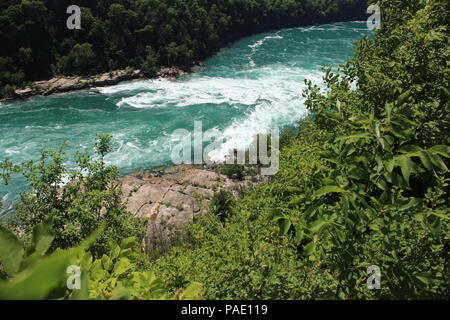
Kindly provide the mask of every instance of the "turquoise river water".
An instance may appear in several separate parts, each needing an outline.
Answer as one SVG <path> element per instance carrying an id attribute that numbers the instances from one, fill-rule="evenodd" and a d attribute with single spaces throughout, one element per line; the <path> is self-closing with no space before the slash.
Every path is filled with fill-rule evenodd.
<path id="1" fill-rule="evenodd" d="M 204 62 L 204 66 L 195 73 L 173 80 L 162 79 L 127 82 L 114 86 L 44 97 L 36 97 L 26 100 L 0 103 L 0 160 L 9 157 L 15 163 L 38 159 L 40 150 L 44 148 L 57 148 L 63 141 L 68 140 L 68 154 L 85 149 L 92 150 L 96 132 L 113 134 L 114 151 L 107 156 L 108 163 L 118 166 L 123 175 L 139 169 L 171 165 L 171 133 L 178 128 L 193 130 L 194 121 L 202 121 L 203 130 L 214 129 L 222 134 L 226 141 L 213 157 L 219 157 L 235 146 L 244 147 L 250 143 L 253 135 L 267 131 L 271 128 L 289 126 L 307 113 L 301 96 L 305 78 L 322 85 L 322 66 L 338 66 L 352 56 L 355 40 L 371 33 L 364 22 L 348 22 L 280 30 L 256 35 L 239 40 Z M 7 210 L 28 187 L 23 179 L 15 176 L 9 186 L 0 186 L 0 193 Z M 68 159 L 67 166 L 73 166 L 72 162 Z"/>

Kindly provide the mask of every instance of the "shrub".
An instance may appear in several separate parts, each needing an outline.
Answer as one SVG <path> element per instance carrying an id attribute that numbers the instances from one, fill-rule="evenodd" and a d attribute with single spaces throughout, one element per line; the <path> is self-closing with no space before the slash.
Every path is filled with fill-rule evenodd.
<path id="1" fill-rule="evenodd" d="M 3 87 L 0 92 L 0 96 L 3 96 L 7 98 L 11 98 L 14 97 L 15 93 L 15 87 L 12 85 L 7 85 Z"/>
<path id="2" fill-rule="evenodd" d="M 234 207 L 236 204 L 236 200 L 233 195 L 229 191 L 222 190 L 216 193 L 215 193 L 210 203 L 210 210 L 212 214 L 218 216 L 221 221 L 225 221 L 233 213 Z"/>
<path id="3" fill-rule="evenodd" d="M 117 180 L 119 172 L 115 166 L 107 166 L 104 161 L 104 156 L 111 150 L 110 143 L 110 136 L 99 135 L 95 147 L 98 159 L 94 160 L 91 156 L 85 153 L 77 153 L 75 157 L 77 170 L 70 170 L 63 165 L 66 159 L 64 151 L 64 145 L 58 150 L 43 151 L 40 163 L 30 162 L 14 167 L 8 160 L 0 164 L 4 171 L 3 175 L 7 178 L 9 172 L 21 172 L 30 184 L 31 190 L 23 194 L 16 208 L 16 213 L 25 232 L 29 234 L 34 226 L 50 218 L 54 221 L 52 228 L 55 238 L 52 244 L 51 250 L 58 248 L 69 248 L 77 245 L 95 230 L 99 228 L 101 223 L 105 223 L 106 227 L 93 246 L 94 255 L 101 255 L 107 250 L 109 241 L 114 240 L 118 241 L 126 237 L 133 236 L 141 240 L 145 233 L 146 220 L 135 217 L 125 210 L 122 200 L 121 186 Z M 61 186 L 68 180 L 70 181 L 62 189 Z"/>
<path id="4" fill-rule="evenodd" d="M 236 180 L 240 180 L 244 179 L 245 169 L 243 165 L 235 164 L 224 164 L 219 166 L 219 173 L 220 173 L 226 176 L 230 179 Z"/>

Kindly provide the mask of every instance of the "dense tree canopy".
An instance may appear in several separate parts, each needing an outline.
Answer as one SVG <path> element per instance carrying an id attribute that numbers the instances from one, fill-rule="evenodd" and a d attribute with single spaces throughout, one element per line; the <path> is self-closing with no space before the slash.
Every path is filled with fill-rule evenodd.
<path id="1" fill-rule="evenodd" d="M 35 0 L 2 0 L 0 4 L 0 87 L 5 92 L 27 81 L 48 78 L 54 74 L 71 75 L 86 75 L 128 67 L 143 68 L 150 76 L 158 66 L 190 66 L 194 61 L 204 58 L 238 37 L 269 29 L 361 17 L 366 7 L 365 0 L 228 0 L 221 1 L 209 0 L 102 0 L 96 1 L 80 0 L 76 1 L 60 0 L 39 1 Z M 69 30 L 66 25 L 66 21 L 69 17 L 65 10 L 73 3 L 81 7 L 81 30 Z"/>

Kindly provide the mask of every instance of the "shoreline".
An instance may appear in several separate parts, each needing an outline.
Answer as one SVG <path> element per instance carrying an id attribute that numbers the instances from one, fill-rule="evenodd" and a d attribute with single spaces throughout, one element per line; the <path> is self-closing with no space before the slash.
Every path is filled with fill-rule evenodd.
<path id="1" fill-rule="evenodd" d="M 37 96 L 47 96 L 55 94 L 73 92 L 98 87 L 104 87 L 113 86 L 126 81 L 141 79 L 156 79 L 165 78 L 174 79 L 195 72 L 195 69 L 203 65 L 203 61 L 216 53 L 212 53 L 201 58 L 201 61 L 196 61 L 192 62 L 191 66 L 183 68 L 174 66 L 170 67 L 163 67 L 153 76 L 148 76 L 141 70 L 128 67 L 124 69 L 120 69 L 91 76 L 56 76 L 47 80 L 33 81 L 31 85 L 24 86 L 15 90 L 12 96 L 8 97 L 0 97 L 0 102 L 4 102 L 21 100 Z M 335 23 L 350 22 L 364 22 L 361 17 L 355 17 L 350 19 L 346 19 L 327 22 L 314 22 L 291 27 L 293 28 Z M 232 43 L 238 40 L 251 35 L 264 32 L 269 32 L 276 29 L 271 29 L 267 30 L 260 30 L 259 32 L 246 35 L 233 40 L 221 47 L 218 51 L 228 46 Z M 290 27 L 285 27 L 284 29 L 289 29 Z"/>
<path id="2" fill-rule="evenodd" d="M 36 96 L 47 96 L 51 95 L 78 91 L 92 88 L 113 86 L 123 82 L 141 79 L 159 79 L 164 78 L 169 79 L 173 79 L 195 72 L 195 68 L 202 66 L 201 62 L 196 62 L 193 66 L 188 69 L 184 69 L 177 67 L 168 67 L 159 69 L 154 77 L 148 77 L 141 69 L 122 69 L 91 76 L 54 77 L 48 80 L 36 81 L 29 85 L 15 90 L 13 96 L 4 98 L 0 98 L 0 102 L 7 102 L 27 99 Z"/>
<path id="3" fill-rule="evenodd" d="M 55 94 L 73 92 L 98 87 L 105 87 L 117 85 L 122 82 L 140 79 L 154 79 L 167 78 L 172 79 L 195 72 L 195 69 L 203 65 L 203 61 L 216 53 L 212 53 L 201 58 L 201 61 L 196 61 L 192 62 L 191 66 L 183 68 L 173 66 L 171 67 L 161 67 L 155 76 L 147 76 L 142 70 L 131 68 L 120 69 L 91 76 L 56 76 L 47 80 L 33 81 L 32 84 L 16 89 L 11 97 L 0 97 L 0 102 L 5 102 L 21 100 L 41 95 L 46 96 Z M 313 22 L 290 27 L 280 28 L 283 29 L 295 28 L 345 22 L 364 22 L 361 17 L 354 17 L 354 18 L 325 22 Z M 279 28 L 274 29 L 262 30 L 258 32 L 249 34 L 238 38 L 231 41 L 216 51 L 218 51 L 228 46 L 232 43 L 246 37 L 263 32 L 268 32 L 275 30 L 279 30 Z"/>

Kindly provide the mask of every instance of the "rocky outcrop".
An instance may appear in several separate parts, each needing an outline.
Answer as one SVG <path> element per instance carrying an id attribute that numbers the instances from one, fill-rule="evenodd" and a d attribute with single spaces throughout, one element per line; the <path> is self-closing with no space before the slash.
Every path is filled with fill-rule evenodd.
<path id="1" fill-rule="evenodd" d="M 174 78 L 188 74 L 189 73 L 178 68 L 172 67 L 170 68 L 163 68 L 158 71 L 156 75 L 161 78 Z"/>
<path id="2" fill-rule="evenodd" d="M 125 69 L 123 70 L 118 70 L 93 76 L 89 76 L 83 77 L 79 76 L 71 77 L 56 77 L 49 80 L 34 82 L 31 86 L 18 89 L 10 96 L 6 100 L 20 99 L 27 98 L 37 95 L 48 95 L 68 92 L 97 87 L 101 87 L 115 85 L 121 82 L 138 79 L 145 78 L 144 73 L 140 70 Z M 174 78 L 185 75 L 189 73 L 178 68 L 172 67 L 170 68 L 162 68 L 156 75 L 157 77 L 166 78 Z"/>
<path id="3" fill-rule="evenodd" d="M 188 165 L 182 165 L 154 172 L 147 172 L 141 171 L 121 179 L 124 200 L 127 210 L 136 216 L 149 219 L 148 230 L 148 244 L 152 245 L 162 240 L 170 238 L 180 227 L 192 221 L 195 216 L 207 214 L 208 210 L 208 205 L 215 193 L 223 189 L 228 190 L 239 198 L 239 191 L 242 187 L 251 185 L 262 180 L 262 177 L 246 177 L 241 181 L 232 180 L 223 175 L 217 173 L 204 167 L 195 167 Z"/>
<path id="4" fill-rule="evenodd" d="M 100 87 L 118 84 L 119 82 L 143 78 L 144 74 L 139 70 L 134 70 L 126 69 L 124 70 L 118 70 L 98 75 L 82 77 L 81 76 L 73 77 L 56 77 L 49 80 L 35 82 L 30 86 L 25 88 L 17 89 L 12 96 L 11 99 L 17 99 L 28 98 L 37 95 L 49 95 L 58 93 L 62 93 L 90 88 L 93 87 Z"/>

